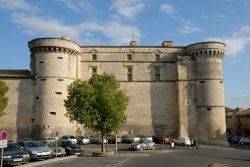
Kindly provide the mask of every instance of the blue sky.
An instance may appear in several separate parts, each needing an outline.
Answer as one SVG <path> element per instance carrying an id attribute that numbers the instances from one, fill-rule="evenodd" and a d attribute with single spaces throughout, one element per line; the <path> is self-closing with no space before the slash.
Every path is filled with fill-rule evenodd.
<path id="1" fill-rule="evenodd" d="M 250 108 L 250 18 L 250 1 L 246 0 L 157 0 L 0 0 L 0 52 L 1 54 L 0 69 L 29 69 L 30 54 L 28 49 L 27 42 L 35 38 L 50 37 L 60 37 L 65 35 L 82 45 L 128 45 L 132 38 L 132 28 L 134 31 L 134 36 L 140 45 L 160 45 L 163 40 L 173 40 L 174 44 L 179 45 L 186 45 L 202 41 L 215 40 L 226 43 L 226 53 L 223 64 L 223 69 L 225 84 L 225 102 L 226 106 L 233 108 L 237 107 Z"/>

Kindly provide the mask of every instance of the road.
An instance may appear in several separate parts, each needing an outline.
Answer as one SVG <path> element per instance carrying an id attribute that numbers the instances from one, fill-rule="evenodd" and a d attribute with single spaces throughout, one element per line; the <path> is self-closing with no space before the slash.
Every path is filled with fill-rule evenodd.
<path id="1" fill-rule="evenodd" d="M 250 151 L 249 147 L 241 148 L 239 150 L 237 145 L 236 148 L 227 148 L 219 147 L 205 146 L 197 150 L 189 149 L 185 147 L 178 147 L 174 150 L 169 150 L 168 147 L 165 147 L 166 150 L 157 150 L 153 151 L 151 150 L 139 152 L 131 152 L 124 150 L 128 146 L 124 145 L 124 149 L 121 148 L 120 147 L 119 156 L 113 157 L 94 157 L 90 156 L 90 152 L 86 152 L 86 156 L 68 160 L 46 164 L 41 165 L 40 167 L 55 167 L 53 166 L 62 167 L 78 167 L 82 166 L 95 167 L 150 167 L 160 167 L 164 166 L 173 167 L 206 167 L 210 164 L 215 163 L 219 163 L 229 165 L 232 167 L 250 167 Z M 100 146 L 95 146 L 86 146 L 91 149 L 85 149 L 87 150 L 92 150 L 96 148 L 99 149 Z M 157 147 L 161 149 L 161 145 Z"/>

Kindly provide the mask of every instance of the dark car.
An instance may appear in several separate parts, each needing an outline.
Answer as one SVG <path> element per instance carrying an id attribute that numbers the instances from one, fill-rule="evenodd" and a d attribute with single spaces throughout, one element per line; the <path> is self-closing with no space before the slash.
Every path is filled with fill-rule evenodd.
<path id="1" fill-rule="evenodd" d="M 152 137 L 154 142 L 157 143 L 162 144 L 164 140 L 164 144 L 170 144 L 171 142 L 171 138 L 167 136 L 159 135 L 155 135 Z"/>
<path id="2" fill-rule="evenodd" d="M 3 158 L 3 164 L 8 165 L 19 165 L 24 164 L 29 162 L 30 158 L 30 156 L 28 152 L 22 148 L 19 144 L 13 143 L 8 143 L 7 147 L 5 149 L 4 147 Z M 0 156 L 1 158 L 1 154 Z"/>
<path id="3" fill-rule="evenodd" d="M 59 145 L 65 149 L 66 155 L 82 155 L 83 153 L 83 149 L 80 148 L 82 147 L 75 142 L 71 141 L 61 141 L 60 140 Z"/>

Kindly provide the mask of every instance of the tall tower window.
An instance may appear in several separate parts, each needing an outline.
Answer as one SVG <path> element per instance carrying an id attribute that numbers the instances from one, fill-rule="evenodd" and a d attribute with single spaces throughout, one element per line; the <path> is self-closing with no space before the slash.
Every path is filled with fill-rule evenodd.
<path id="1" fill-rule="evenodd" d="M 95 61 L 97 60 L 97 54 L 92 54 L 91 59 Z"/>
<path id="2" fill-rule="evenodd" d="M 132 81 L 133 79 L 133 72 L 132 67 L 128 67 L 127 70 L 127 79 L 128 81 Z"/>
<path id="3" fill-rule="evenodd" d="M 155 67 L 155 81 L 160 81 L 160 67 Z"/>
<path id="4" fill-rule="evenodd" d="M 127 60 L 130 61 L 132 60 L 132 54 L 127 54 Z"/>
<path id="5" fill-rule="evenodd" d="M 97 67 L 92 67 L 92 75 L 95 74 L 97 74 Z"/>
<path id="6" fill-rule="evenodd" d="M 160 59 L 160 55 L 159 54 L 155 54 L 155 60 L 157 63 Z"/>

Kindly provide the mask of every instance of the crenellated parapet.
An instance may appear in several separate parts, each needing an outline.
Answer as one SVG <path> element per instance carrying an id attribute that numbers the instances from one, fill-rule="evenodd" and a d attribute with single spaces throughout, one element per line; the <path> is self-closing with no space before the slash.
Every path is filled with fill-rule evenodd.
<path id="1" fill-rule="evenodd" d="M 224 43 L 211 41 L 212 42 L 205 42 L 197 43 L 190 45 L 187 46 L 186 49 L 189 55 L 194 57 L 197 58 L 212 58 L 223 59 L 224 55 L 224 49 L 225 45 Z"/>
<path id="2" fill-rule="evenodd" d="M 76 56 L 80 55 L 79 51 L 74 50 L 69 48 L 61 47 L 56 47 L 50 46 L 46 47 L 46 46 L 44 47 L 39 47 L 31 48 L 30 50 L 32 55 L 38 54 L 41 53 L 62 53 L 67 54 L 72 56 Z"/>

